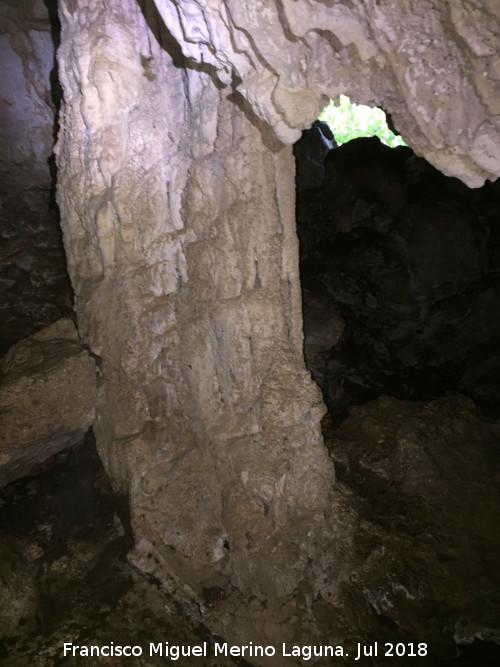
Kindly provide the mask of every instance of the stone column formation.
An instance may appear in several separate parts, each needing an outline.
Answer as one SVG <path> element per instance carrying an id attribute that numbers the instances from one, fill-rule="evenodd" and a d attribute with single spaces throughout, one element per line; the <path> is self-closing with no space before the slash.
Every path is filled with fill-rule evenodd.
<path id="1" fill-rule="evenodd" d="M 136 0 L 105 1 L 61 2 L 62 42 L 58 55 L 64 99 L 57 150 L 59 174 L 58 198 L 81 335 L 102 361 L 102 379 L 95 430 L 99 449 L 117 492 L 127 497 L 137 546 L 136 563 L 157 575 L 178 597 L 207 613 L 216 600 L 219 630 L 239 628 L 232 615 L 264 621 L 263 604 L 278 623 L 291 613 L 284 603 L 307 576 L 307 566 L 318 548 L 334 470 L 320 437 L 320 420 L 324 412 L 319 391 L 304 368 L 294 212 L 294 175 L 291 148 L 282 146 L 265 127 L 255 127 L 229 97 L 230 89 L 219 90 L 203 68 L 177 68 L 165 47 L 170 39 L 152 6 L 140 8 Z M 238 597 L 255 601 L 245 608 Z"/>
<path id="2" fill-rule="evenodd" d="M 329 546 L 343 519 L 329 516 L 333 469 L 319 433 L 324 410 L 318 390 L 304 368 L 297 243 L 294 227 L 294 167 L 290 145 L 315 118 L 326 98 L 346 91 L 359 102 L 376 102 L 388 110 L 407 141 L 436 165 L 476 186 L 500 171 L 498 84 L 500 73 L 493 2 L 363 2 L 263 1 L 123 0 L 59 0 L 62 33 L 58 59 L 64 96 L 57 147 L 59 205 L 81 336 L 103 363 L 95 427 L 99 450 L 117 492 L 127 499 L 136 544 L 135 563 L 159 577 L 192 611 L 220 633 L 231 632 L 232 640 L 281 641 L 296 635 L 291 618 L 325 587 L 335 587 L 335 550 Z"/>

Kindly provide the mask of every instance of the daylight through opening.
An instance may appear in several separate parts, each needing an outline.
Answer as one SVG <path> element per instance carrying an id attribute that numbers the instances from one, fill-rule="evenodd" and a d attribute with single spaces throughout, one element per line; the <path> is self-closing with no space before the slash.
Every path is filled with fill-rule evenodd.
<path id="1" fill-rule="evenodd" d="M 297 228 L 300 241 L 306 360 L 313 377 L 320 386 L 334 422 L 339 424 L 352 406 L 387 395 L 400 399 L 427 400 L 459 391 L 475 401 L 486 415 L 497 417 L 500 393 L 499 271 L 500 248 L 496 222 L 500 213 L 498 180 L 474 191 L 457 179 L 446 177 L 413 151 L 389 129 L 383 110 L 354 105 L 343 95 L 338 105 L 330 104 L 294 148 L 297 168 Z"/>

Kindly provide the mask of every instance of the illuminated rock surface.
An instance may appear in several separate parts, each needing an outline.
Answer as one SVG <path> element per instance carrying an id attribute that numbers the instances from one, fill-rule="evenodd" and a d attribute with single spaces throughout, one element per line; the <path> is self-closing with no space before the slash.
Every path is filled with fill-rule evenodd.
<path id="1" fill-rule="evenodd" d="M 316 0 L 263 0 L 254 3 L 237 0 L 222 0 L 203 6 L 191 0 L 155 0 L 157 7 L 187 56 L 196 62 L 210 64 L 222 81 L 237 81 L 239 90 L 258 114 L 270 124 L 283 141 L 291 144 L 300 137 L 300 130 L 315 120 L 328 98 L 347 93 L 355 102 L 381 106 L 390 113 L 398 130 L 413 148 L 445 173 L 459 177 L 472 186 L 481 185 L 485 178 L 495 178 L 500 170 L 500 58 L 498 47 L 500 20 L 496 1 L 460 0 L 448 3 L 430 1 L 417 4 L 411 0 L 371 2 L 323 2 Z"/>
<path id="2" fill-rule="evenodd" d="M 0 229 L 0 357 L 14 343 L 57 320 L 71 315 L 72 294 L 68 276 L 54 191 L 54 157 L 52 153 L 56 123 L 55 115 L 60 92 L 54 67 L 55 59 L 53 37 L 58 31 L 54 23 L 57 10 L 55 0 L 45 2 L 2 2 L 0 6 L 0 59 L 2 70 L 0 82 Z"/>
<path id="3" fill-rule="evenodd" d="M 58 198 L 81 336 L 102 360 L 102 378 L 94 427 L 99 451 L 116 491 L 128 499 L 136 546 L 134 563 L 158 577 L 197 614 L 207 616 L 219 632 L 244 641 L 251 626 L 256 640 L 291 636 L 295 630 L 288 620 L 295 614 L 297 588 L 308 594 L 316 576 L 311 568 L 324 533 L 334 468 L 320 437 L 320 420 L 325 411 L 318 391 L 304 365 L 294 210 L 294 168 L 291 147 L 283 147 L 263 124 L 254 125 L 231 99 L 231 90 L 218 90 L 207 73 L 176 67 L 162 43 L 173 48 L 160 19 L 131 1 L 112 4 L 92 1 L 92 12 L 75 11 L 72 3 L 61 2 L 62 40 L 58 55 L 64 98 L 58 147 Z M 218 604 L 212 609 L 212 591 L 218 591 Z"/>

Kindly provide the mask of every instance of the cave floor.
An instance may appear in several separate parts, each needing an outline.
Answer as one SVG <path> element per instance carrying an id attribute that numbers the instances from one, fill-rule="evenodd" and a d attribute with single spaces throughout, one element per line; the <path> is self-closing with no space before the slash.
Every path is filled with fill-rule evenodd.
<path id="1" fill-rule="evenodd" d="M 5 667 L 32 665 L 36 667 L 65 664 L 109 664 L 152 665 L 165 664 L 165 657 L 149 656 L 149 643 L 194 646 L 214 639 L 205 628 L 192 624 L 176 603 L 152 577 L 141 573 L 127 561 L 126 555 L 131 545 L 122 527 L 109 483 L 97 455 L 93 441 L 89 436 L 85 443 L 60 453 L 38 468 L 35 474 L 18 480 L 0 490 L 0 664 Z M 79 645 L 138 645 L 144 649 L 141 657 L 113 658 L 63 657 L 63 642 Z M 202 661 L 207 667 L 236 664 L 208 657 Z M 182 665 L 200 664 L 200 657 L 180 659 Z"/>
<path id="2" fill-rule="evenodd" d="M 386 398 L 356 409 L 340 430 L 325 426 L 325 441 L 336 463 L 337 476 L 332 511 L 343 518 L 335 541 L 339 549 L 346 538 L 345 582 L 335 600 L 316 600 L 311 607 L 317 629 L 325 637 L 340 636 L 358 641 L 427 641 L 435 657 L 418 664 L 435 667 L 497 667 L 500 652 L 492 629 L 498 627 L 500 584 L 497 557 L 500 546 L 498 529 L 498 484 L 500 469 L 497 437 L 469 399 L 451 396 L 425 405 Z M 64 642 L 80 646 L 127 645 L 143 647 L 143 656 L 126 658 L 127 665 L 163 665 L 168 657 L 149 654 L 149 643 L 191 646 L 218 640 L 204 626 L 195 624 L 154 578 L 137 570 L 126 559 L 133 542 L 123 527 L 128 523 L 116 502 L 91 436 L 84 443 L 60 453 L 40 466 L 35 473 L 0 489 L 0 665 L 8 667 L 89 664 L 89 657 L 63 657 Z M 181 658 L 177 664 L 210 667 L 248 663 L 217 659 L 208 652 L 208 657 Z M 99 657 L 99 664 L 121 665 L 123 658 Z M 454 643 L 461 632 L 462 642 Z"/>

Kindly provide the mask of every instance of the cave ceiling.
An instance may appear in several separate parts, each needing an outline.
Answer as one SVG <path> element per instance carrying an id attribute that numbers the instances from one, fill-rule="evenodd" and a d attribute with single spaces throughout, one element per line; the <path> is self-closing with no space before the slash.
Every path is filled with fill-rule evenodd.
<path id="1" fill-rule="evenodd" d="M 317 116 L 328 99 L 345 92 L 357 102 L 380 106 L 390 113 L 398 130 L 415 150 L 447 175 L 459 177 L 471 187 L 481 186 L 486 179 L 494 180 L 500 173 L 500 56 L 498 48 L 500 29 L 497 2 L 466 0 L 415 2 L 411 0 L 347 0 L 338 2 L 311 0 L 264 0 L 248 2 L 237 0 L 213 0 L 206 2 L 191 0 L 154 0 L 159 12 L 186 57 L 211 69 L 224 84 L 233 83 L 260 118 L 265 120 L 284 143 L 294 143 Z"/>

